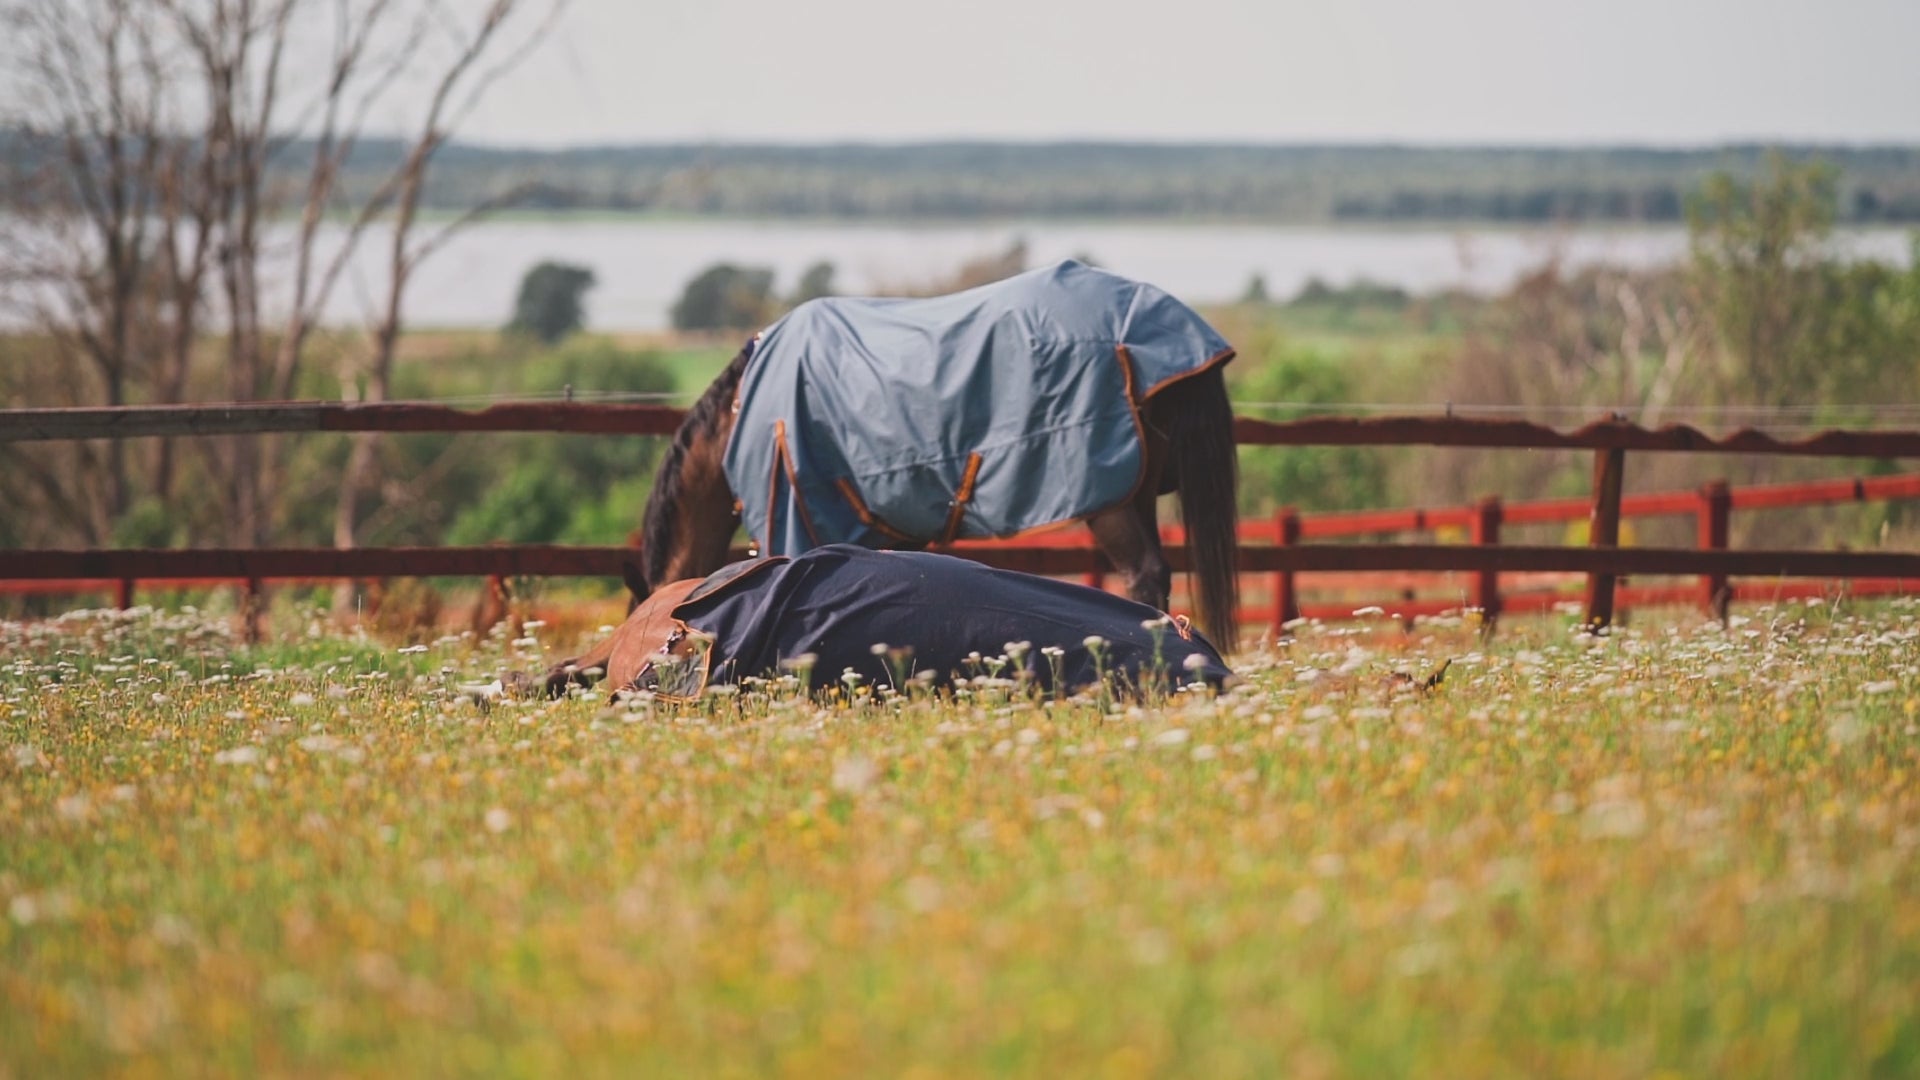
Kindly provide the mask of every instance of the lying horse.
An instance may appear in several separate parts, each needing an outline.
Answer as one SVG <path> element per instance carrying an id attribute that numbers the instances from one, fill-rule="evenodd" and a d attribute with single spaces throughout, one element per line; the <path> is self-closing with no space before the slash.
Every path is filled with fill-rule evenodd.
<path id="1" fill-rule="evenodd" d="M 910 300 L 830 298 L 805 303 L 749 342 L 692 407 L 661 466 L 642 525 L 644 583 L 635 594 L 719 569 L 740 522 L 764 555 L 788 554 L 839 541 L 875 548 L 914 548 L 972 537 L 1007 537 L 1084 519 L 1134 601 L 1167 608 L 1172 573 L 1158 539 L 1156 497 L 1177 490 L 1193 560 L 1201 620 L 1212 638 L 1231 650 L 1235 628 L 1235 448 L 1222 368 L 1234 352 L 1197 313 L 1154 287 L 1070 261 L 951 296 Z"/>
<path id="2" fill-rule="evenodd" d="M 602 673 L 615 690 L 647 690 L 669 699 L 691 699 L 710 686 L 802 668 L 815 692 L 842 683 L 850 671 L 868 686 L 911 680 L 939 688 L 958 676 L 988 675 L 1026 681 L 1042 691 L 1079 689 L 1108 677 L 1120 691 L 1159 690 L 1200 680 L 1219 688 L 1234 679 L 1217 651 L 1183 621 L 1103 591 L 932 553 L 875 550 L 842 544 L 820 547 L 794 557 L 775 557 L 734 564 L 708 577 L 665 584 L 635 609 L 612 637 L 587 653 L 555 664 L 539 685 L 553 697 Z"/>

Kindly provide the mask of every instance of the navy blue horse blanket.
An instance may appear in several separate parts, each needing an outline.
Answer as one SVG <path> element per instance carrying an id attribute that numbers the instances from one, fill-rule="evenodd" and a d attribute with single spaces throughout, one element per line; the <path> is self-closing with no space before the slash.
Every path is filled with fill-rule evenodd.
<path id="1" fill-rule="evenodd" d="M 1233 350 L 1195 311 L 1153 286 L 1068 260 L 962 293 L 927 299 L 827 298 L 804 303 L 761 334 L 743 377 L 724 467 L 749 534 L 769 556 L 840 542 L 883 548 L 972 537 L 1002 537 L 1091 515 L 1132 497 L 1145 466 L 1141 409 L 1159 389 L 1230 359 Z"/>
<path id="2" fill-rule="evenodd" d="M 704 650 L 692 659 L 695 668 L 672 696 L 694 696 L 710 683 L 733 683 L 743 676 L 779 674 L 782 664 L 809 655 L 812 689 L 831 688 L 849 668 L 870 684 L 886 685 L 899 674 L 929 673 L 942 686 L 958 675 L 988 674 L 981 659 L 1006 655 L 1009 643 L 1028 645 L 1023 667 L 1039 688 L 1076 689 L 1109 675 L 1125 689 L 1165 688 L 1200 681 L 1219 687 L 1233 677 L 1219 653 L 1196 631 L 1146 605 L 1085 586 L 994 568 L 956 557 L 923 552 L 875 551 L 852 545 L 830 545 L 793 557 L 773 557 L 733 564 L 709 577 L 670 612 L 675 623 L 698 634 Z M 1000 675 L 1013 678 L 1016 668 L 1010 660 Z M 891 657 L 873 648 L 878 644 L 897 651 Z"/>

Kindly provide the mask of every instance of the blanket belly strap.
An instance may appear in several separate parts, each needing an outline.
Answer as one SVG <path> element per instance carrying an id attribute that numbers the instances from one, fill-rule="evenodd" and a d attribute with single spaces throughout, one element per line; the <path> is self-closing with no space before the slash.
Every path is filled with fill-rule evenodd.
<path id="1" fill-rule="evenodd" d="M 853 509 L 856 515 L 863 524 L 897 542 L 914 543 L 915 539 L 896 529 L 872 512 L 849 479 L 842 477 L 835 480 L 835 486 Z"/>
<path id="2" fill-rule="evenodd" d="M 961 527 L 967 505 L 972 497 L 982 462 L 982 455 L 977 451 L 969 454 L 968 461 L 961 482 L 953 500 L 950 512 L 938 542 L 943 545 L 952 543 Z"/>
<path id="3" fill-rule="evenodd" d="M 1125 395 L 1131 410 L 1137 415 L 1145 400 L 1136 393 L 1134 373 L 1134 362 L 1128 347 L 1123 343 L 1117 343 L 1114 352 L 1121 368 Z"/>
<path id="4" fill-rule="evenodd" d="M 787 436 L 787 427 L 784 420 L 776 420 L 775 425 L 776 456 L 775 461 L 775 476 L 771 485 L 773 489 L 768 516 L 769 545 L 765 550 L 770 553 L 776 550 L 772 545 L 777 534 L 773 528 L 774 514 L 773 504 L 777 499 L 779 480 L 784 478 L 792 504 L 811 546 L 819 546 L 821 542 L 805 502 Z"/>

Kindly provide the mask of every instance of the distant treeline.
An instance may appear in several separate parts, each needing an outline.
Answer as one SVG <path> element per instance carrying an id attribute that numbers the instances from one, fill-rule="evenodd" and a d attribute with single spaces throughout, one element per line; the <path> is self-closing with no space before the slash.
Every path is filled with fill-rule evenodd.
<path id="1" fill-rule="evenodd" d="M 1214 145 L 949 143 L 893 146 L 631 146 L 540 152 L 455 146 L 436 165 L 430 197 L 436 205 L 456 209 L 522 184 L 521 206 L 550 209 L 648 210 L 693 215 L 925 219 L 1020 217 L 1212 218 L 1309 222 L 1358 221 L 1673 222 L 1684 220 L 1687 195 L 1712 171 L 1751 176 L 1762 170 L 1769 147 L 1733 146 L 1702 150 L 1446 148 Z M 1780 148 L 1792 159 L 1824 159 L 1840 170 L 1840 216 L 1850 222 L 1920 222 L 1920 147 L 1870 149 L 1798 146 Z M 375 147 L 367 155 L 399 153 L 397 147 Z"/>
<path id="2" fill-rule="evenodd" d="M 1047 218 L 1221 219 L 1296 222 L 1677 222 L 1685 219 L 1687 196 L 1713 171 L 1753 177 L 1774 149 L 1794 160 L 1822 159 L 1840 170 L 1839 218 L 1847 223 L 1920 222 L 1920 148 L 1740 144 L 1700 149 L 1275 145 L 975 142 L 898 145 L 641 145 L 541 151 L 453 143 L 442 150 L 429 176 L 426 203 L 445 210 L 461 210 L 513 192 L 515 205 L 530 209 L 636 211 L 691 215 L 904 219 Z M 365 187 L 386 176 L 404 149 L 398 142 L 373 140 L 361 144 L 348 170 Z M 19 136 L 0 135 L 0 161 L 17 168 L 33 151 Z M 303 169 L 308 149 L 295 141 L 280 152 L 290 175 Z"/>

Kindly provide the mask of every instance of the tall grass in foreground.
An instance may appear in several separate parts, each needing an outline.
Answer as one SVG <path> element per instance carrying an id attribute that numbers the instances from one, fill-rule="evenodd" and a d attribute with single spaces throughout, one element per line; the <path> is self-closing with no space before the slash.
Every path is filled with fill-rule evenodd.
<path id="1" fill-rule="evenodd" d="M 986 686 L 943 701 L 877 696 L 813 704 L 774 682 L 679 713 L 600 699 L 480 707 L 471 686 L 553 654 L 538 642 L 445 642 L 418 651 L 335 637 L 250 652 L 190 616 L 88 614 L 0 630 L 0 1073 L 395 1073 L 1351 1075 L 1912 1075 L 1920 1066 L 1920 606 L 1848 612 L 1793 605 L 1721 628 L 1688 623 L 1580 639 L 1563 622 L 1509 625 L 1487 646 L 1456 624 L 1306 628 L 1290 647 L 1241 659 L 1244 689 L 1137 706 L 1016 701 Z M 1430 695 L 1397 690 L 1392 676 L 1450 658 L 1446 682 Z"/>

